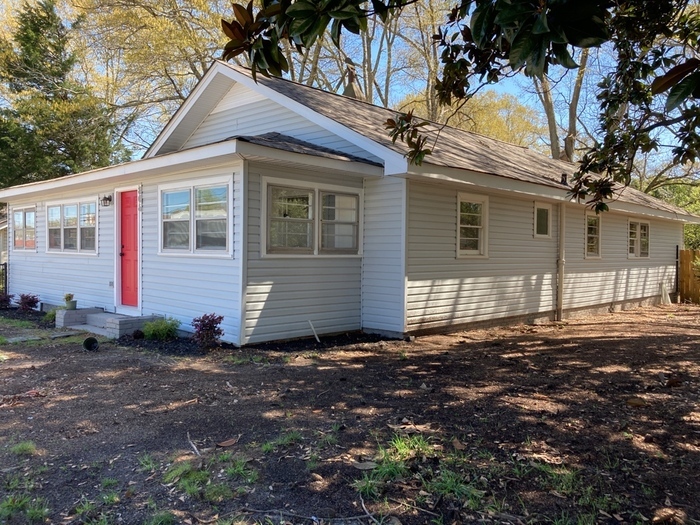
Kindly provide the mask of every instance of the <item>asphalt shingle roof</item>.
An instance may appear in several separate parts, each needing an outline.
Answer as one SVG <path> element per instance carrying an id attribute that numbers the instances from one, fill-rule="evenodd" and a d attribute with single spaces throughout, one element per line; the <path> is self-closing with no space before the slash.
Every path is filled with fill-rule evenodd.
<path id="1" fill-rule="evenodd" d="M 429 145 L 435 143 L 432 154 L 426 157 L 423 164 L 451 168 L 461 169 L 562 189 L 561 178 L 565 172 L 570 181 L 577 165 L 552 159 L 533 150 L 448 126 L 430 124 L 422 129 L 429 138 Z M 396 111 L 384 108 L 362 101 L 279 78 L 257 75 L 257 82 L 308 107 L 319 114 L 333 120 L 391 150 L 402 154 L 406 154 L 407 146 L 399 141 L 393 144 L 384 125 L 387 119 L 395 117 Z M 687 211 L 629 187 L 619 185 L 617 198 L 621 201 L 678 214 L 689 215 Z M 225 64 L 242 74 L 252 78 L 251 70 L 235 65 Z"/>

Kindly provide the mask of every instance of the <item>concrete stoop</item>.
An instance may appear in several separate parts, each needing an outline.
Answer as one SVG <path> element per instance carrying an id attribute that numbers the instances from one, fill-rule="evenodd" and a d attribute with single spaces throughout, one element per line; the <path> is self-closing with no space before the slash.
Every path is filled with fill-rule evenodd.
<path id="1" fill-rule="evenodd" d="M 138 329 L 142 329 L 144 324 L 160 318 L 161 317 L 153 315 L 149 316 L 133 317 L 121 314 L 104 312 L 101 308 L 83 308 L 85 309 L 67 310 L 56 310 L 56 327 L 69 327 L 74 329 L 81 330 L 115 339 L 125 335 L 131 334 Z"/>

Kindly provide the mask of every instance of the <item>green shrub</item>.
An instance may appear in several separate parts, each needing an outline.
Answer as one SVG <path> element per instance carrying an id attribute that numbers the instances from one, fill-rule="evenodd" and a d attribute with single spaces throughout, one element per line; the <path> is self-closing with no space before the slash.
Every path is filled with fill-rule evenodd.
<path id="1" fill-rule="evenodd" d="M 177 338 L 177 331 L 180 325 L 180 320 L 167 317 L 162 319 L 158 319 L 154 321 L 145 323 L 143 328 L 143 332 L 146 339 L 164 341 L 171 340 Z"/>

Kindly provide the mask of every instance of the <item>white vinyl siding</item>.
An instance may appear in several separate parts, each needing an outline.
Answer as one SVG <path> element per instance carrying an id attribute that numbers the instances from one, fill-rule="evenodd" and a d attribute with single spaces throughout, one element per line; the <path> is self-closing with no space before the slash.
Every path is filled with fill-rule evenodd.
<path id="1" fill-rule="evenodd" d="M 458 190 L 411 182 L 409 195 L 408 246 L 408 304 L 407 321 L 409 330 L 427 329 L 507 317 L 540 313 L 551 313 L 555 308 L 557 247 L 555 242 L 539 243 L 533 249 L 533 204 L 531 200 L 517 199 L 495 195 L 488 195 L 489 211 L 489 258 L 455 258 L 455 239 L 457 235 Z M 552 216 L 552 236 L 558 235 L 558 225 Z"/>
<path id="2" fill-rule="evenodd" d="M 212 112 L 200 125 L 184 145 L 183 149 L 209 144 L 237 136 L 252 136 L 275 132 L 284 134 L 313 144 L 378 162 L 379 159 L 348 141 L 309 121 L 305 118 L 275 102 L 269 100 L 240 84 L 235 84 Z"/>
<path id="3" fill-rule="evenodd" d="M 54 200 L 47 205 L 46 201 L 36 203 L 36 250 L 13 250 L 9 253 L 8 276 L 9 289 L 11 294 L 29 293 L 38 294 L 41 302 L 54 305 L 63 305 L 65 293 L 73 293 L 80 307 L 99 307 L 111 310 L 114 304 L 114 235 L 114 206 L 106 207 L 96 206 L 98 229 L 95 237 L 96 251 L 90 252 L 90 258 L 76 251 L 55 252 L 48 249 L 47 214 L 48 207 L 54 206 Z M 84 202 L 85 191 L 79 192 L 65 192 L 57 196 L 64 202 Z M 112 188 L 105 186 L 90 188 L 89 193 L 95 195 L 113 192 Z M 13 203 L 13 208 L 22 207 L 29 203 Z"/>
<path id="4" fill-rule="evenodd" d="M 231 215 L 237 206 L 243 208 L 238 187 L 242 182 L 242 162 L 228 166 L 193 172 L 183 172 L 150 179 L 142 186 L 142 262 L 141 291 L 142 313 L 175 317 L 181 321 L 180 329 L 192 332 L 191 320 L 204 314 L 213 313 L 225 316 L 221 327 L 225 333 L 222 339 L 234 343 L 239 344 L 241 281 L 242 266 L 241 253 L 234 247 L 239 246 L 240 224 L 229 224 L 241 220 L 240 213 Z M 216 251 L 202 255 L 194 252 L 180 253 L 173 257 L 169 251 L 160 250 L 161 192 L 177 188 L 191 189 L 226 186 L 230 199 L 228 217 L 234 217 L 227 226 L 227 241 L 229 248 L 226 252 Z M 195 235 L 193 224 L 190 235 Z M 189 244 L 194 247 L 194 238 Z"/>
<path id="5" fill-rule="evenodd" d="M 600 305 L 609 305 L 622 301 L 654 297 L 659 294 L 660 284 L 664 285 L 667 291 L 673 292 L 675 288 L 675 267 L 676 247 L 683 244 L 683 225 L 677 222 L 655 219 L 648 221 L 653 237 L 648 258 L 628 258 L 628 216 L 613 212 L 604 212 L 601 233 L 601 245 L 604 255 L 601 259 L 588 260 L 585 255 L 586 237 L 585 215 L 580 206 L 570 206 L 567 211 L 566 270 L 564 296 L 564 309 L 572 309 Z"/>
<path id="6" fill-rule="evenodd" d="M 405 333 L 406 297 L 405 248 L 407 180 L 398 178 L 366 179 L 365 188 L 363 238 L 362 292 L 362 329 L 393 333 Z M 454 249 L 455 236 L 452 235 L 451 254 L 454 260 Z M 455 214 L 452 218 L 452 230 L 454 233 Z"/>
<path id="7" fill-rule="evenodd" d="M 249 168 L 248 185 L 248 258 L 244 331 L 242 344 L 271 340 L 313 336 L 309 320 L 318 334 L 340 332 L 360 329 L 360 284 L 362 259 L 356 255 L 319 256 L 279 255 L 272 257 L 262 257 L 264 237 L 262 230 L 265 224 L 263 201 L 266 197 L 262 179 L 275 179 L 276 184 L 281 176 L 292 187 L 315 187 L 320 184 L 329 183 L 329 178 L 319 174 L 290 171 L 284 173 L 264 165 L 251 164 Z M 346 178 L 345 182 L 348 193 L 362 191 L 361 179 Z"/>

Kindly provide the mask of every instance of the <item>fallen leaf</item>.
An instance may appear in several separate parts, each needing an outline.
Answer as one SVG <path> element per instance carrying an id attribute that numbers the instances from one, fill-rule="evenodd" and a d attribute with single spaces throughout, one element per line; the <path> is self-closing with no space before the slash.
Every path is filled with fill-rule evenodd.
<path id="1" fill-rule="evenodd" d="M 229 439 L 221 442 L 217 443 L 217 446 L 222 447 L 228 447 L 232 446 L 236 444 L 240 438 L 240 436 L 237 436 L 239 437 Z"/>
<path id="2" fill-rule="evenodd" d="M 359 462 L 353 461 L 352 466 L 360 470 L 372 470 L 376 468 L 378 466 L 376 462 L 370 461 Z"/>
<path id="3" fill-rule="evenodd" d="M 452 444 L 456 450 L 461 451 L 466 450 L 467 447 L 463 444 L 456 438 L 452 441 Z"/>
<path id="4" fill-rule="evenodd" d="M 643 399 L 639 397 L 631 397 L 626 400 L 626 404 L 629 406 L 634 407 L 643 407 L 647 406 L 647 402 Z"/>

